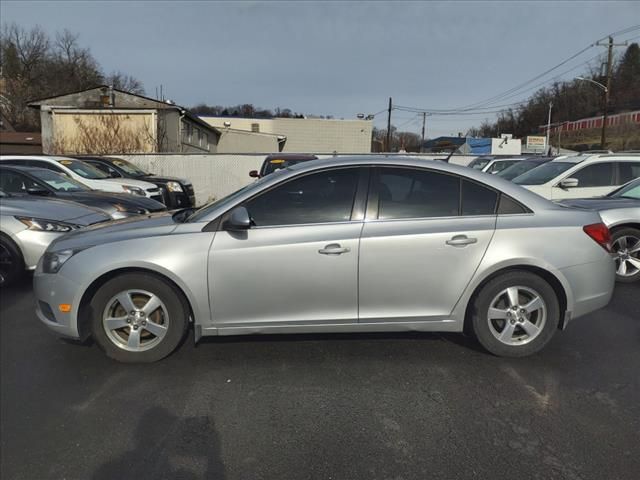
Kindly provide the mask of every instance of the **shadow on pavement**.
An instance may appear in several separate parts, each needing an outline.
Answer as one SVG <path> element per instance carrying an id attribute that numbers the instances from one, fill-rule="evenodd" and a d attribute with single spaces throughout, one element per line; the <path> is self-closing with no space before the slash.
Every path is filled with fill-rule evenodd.
<path id="1" fill-rule="evenodd" d="M 122 454 L 118 457 L 105 463 L 97 469 L 91 479 L 95 480 L 132 479 L 137 480 L 145 478 L 180 480 L 194 480 L 198 479 L 217 480 L 224 479 L 224 467 L 221 460 L 219 436 L 210 417 L 206 416 L 179 418 L 164 408 L 155 406 L 149 409 L 140 418 L 135 433 L 133 449 Z"/>

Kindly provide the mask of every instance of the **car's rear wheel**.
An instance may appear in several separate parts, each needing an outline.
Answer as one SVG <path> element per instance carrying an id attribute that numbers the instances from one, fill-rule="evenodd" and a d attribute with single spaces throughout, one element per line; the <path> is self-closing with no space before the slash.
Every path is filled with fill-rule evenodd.
<path id="1" fill-rule="evenodd" d="M 532 273 L 523 271 L 512 271 L 496 277 L 483 286 L 475 298 L 471 315 L 472 328 L 480 344 L 490 352 L 498 356 L 519 357 L 530 355 L 542 349 L 551 339 L 558 327 L 560 311 L 556 293 L 546 280 Z"/>
<path id="2" fill-rule="evenodd" d="M 162 359 L 174 351 L 185 337 L 188 325 L 188 309 L 174 286 L 160 277 L 151 274 L 139 273 L 128 273 L 116 277 L 106 282 L 96 293 L 91 301 L 92 319 L 92 332 L 95 340 L 108 356 L 121 362 L 152 362 Z"/>
<path id="3" fill-rule="evenodd" d="M 0 287 L 5 287 L 10 285 L 20 279 L 24 273 L 25 270 L 24 261 L 21 253 L 14 243 L 10 240 L 0 235 Z"/>
<path id="4" fill-rule="evenodd" d="M 633 228 L 621 228 L 612 232 L 612 248 L 614 255 L 616 266 L 616 280 L 625 283 L 630 283 L 640 280 L 640 230 Z"/>

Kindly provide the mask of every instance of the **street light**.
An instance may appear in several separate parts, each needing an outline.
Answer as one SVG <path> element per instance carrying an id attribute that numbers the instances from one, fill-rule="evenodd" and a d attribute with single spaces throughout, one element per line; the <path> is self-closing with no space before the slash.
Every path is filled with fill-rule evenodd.
<path id="1" fill-rule="evenodd" d="M 608 88 L 604 85 L 598 82 L 588 78 L 580 77 L 575 77 L 575 80 L 579 80 L 589 82 L 597 86 L 603 90 L 606 94 L 608 92 Z"/>
<path id="2" fill-rule="evenodd" d="M 608 113 L 609 93 L 609 88 L 603 84 L 594 80 L 588 78 L 580 77 L 575 77 L 576 81 L 577 80 L 585 81 L 593 84 L 602 89 L 604 95 L 603 102 L 603 117 L 601 139 L 601 148 L 604 149 L 606 148 L 606 130 Z"/>

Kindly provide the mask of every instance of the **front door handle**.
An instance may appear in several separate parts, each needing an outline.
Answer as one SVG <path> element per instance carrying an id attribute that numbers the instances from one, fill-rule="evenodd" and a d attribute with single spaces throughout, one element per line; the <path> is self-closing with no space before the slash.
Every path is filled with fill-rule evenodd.
<path id="1" fill-rule="evenodd" d="M 463 247 L 467 245 L 477 243 L 477 238 L 469 237 L 465 235 L 457 235 L 446 241 L 446 244 L 451 246 L 458 247 Z"/>
<path id="2" fill-rule="evenodd" d="M 326 255 L 337 255 L 350 252 L 350 248 L 345 247 L 341 247 L 341 245 L 337 243 L 327 244 L 324 248 L 318 250 L 318 253 Z"/>

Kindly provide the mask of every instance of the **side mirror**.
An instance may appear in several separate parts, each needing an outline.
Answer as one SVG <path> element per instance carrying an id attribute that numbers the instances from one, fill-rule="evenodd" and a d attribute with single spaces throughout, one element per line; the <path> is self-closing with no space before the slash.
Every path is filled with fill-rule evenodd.
<path id="1" fill-rule="evenodd" d="M 237 207 L 231 211 L 229 216 L 224 225 L 225 229 L 233 231 L 244 230 L 248 230 L 251 226 L 251 219 L 249 213 L 245 207 Z"/>
<path id="2" fill-rule="evenodd" d="M 258 171 L 257 170 L 253 170 L 249 172 L 249 176 L 253 178 L 259 178 L 260 176 Z"/>
<path id="3" fill-rule="evenodd" d="M 27 193 L 30 195 L 41 196 L 48 196 L 50 192 L 47 190 L 42 188 L 36 187 L 32 187 L 27 189 Z"/>
<path id="4" fill-rule="evenodd" d="M 579 184 L 579 180 L 575 178 L 566 178 L 559 183 L 560 188 L 566 189 L 579 187 L 578 186 Z"/>

